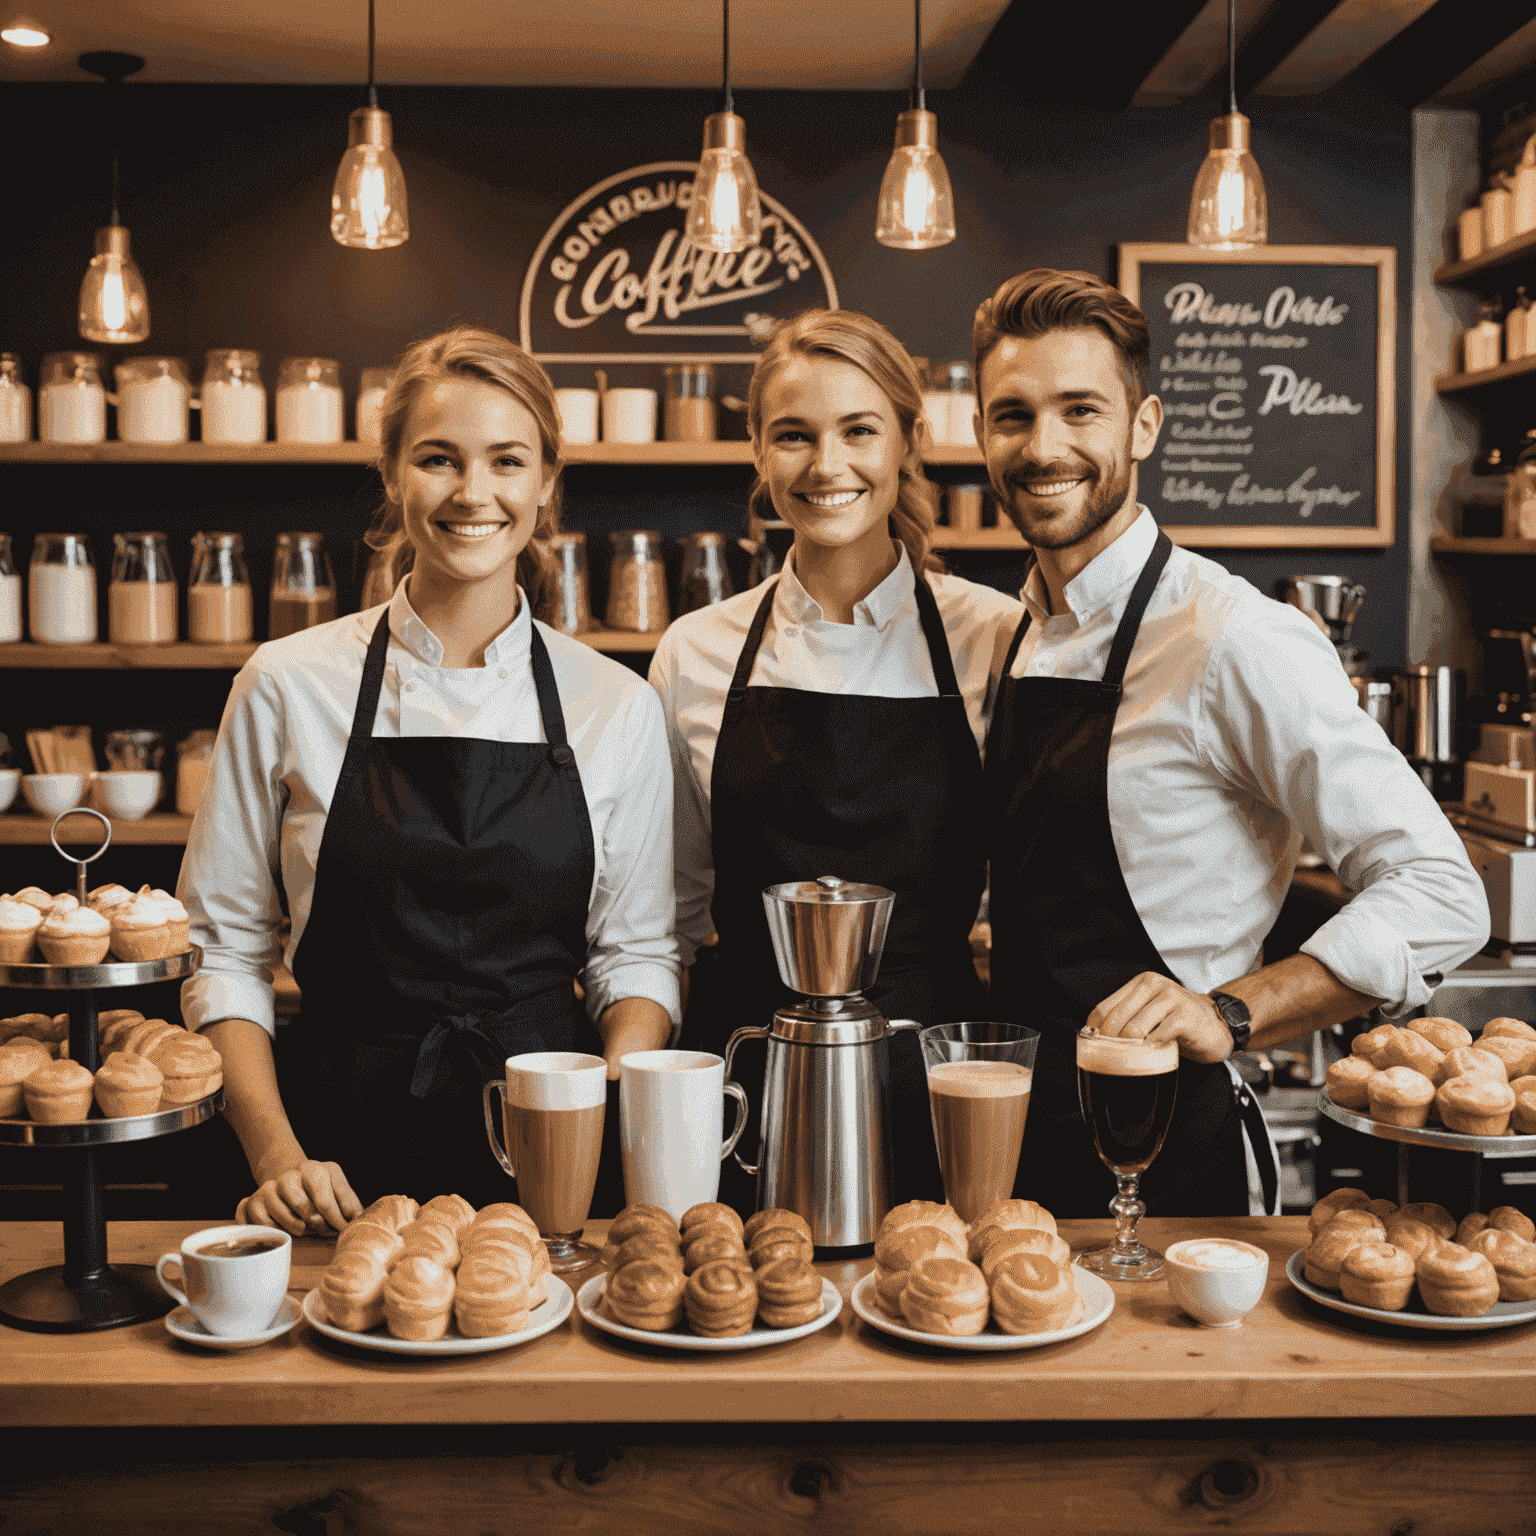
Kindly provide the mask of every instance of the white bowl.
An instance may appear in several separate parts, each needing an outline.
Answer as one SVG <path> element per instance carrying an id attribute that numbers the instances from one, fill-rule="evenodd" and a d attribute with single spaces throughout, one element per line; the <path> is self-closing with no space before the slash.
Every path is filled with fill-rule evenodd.
<path id="1" fill-rule="evenodd" d="M 19 790 L 22 776 L 19 769 L 0 769 L 0 813 L 8 810 L 14 801 Z"/>
<path id="2" fill-rule="evenodd" d="M 137 770 L 115 770 L 98 774 L 96 780 L 102 800 L 110 816 L 127 821 L 139 820 L 154 808 L 161 798 L 164 779 L 159 771 Z"/>
<path id="3" fill-rule="evenodd" d="M 79 805 L 83 799 L 87 781 L 84 775 L 77 773 L 35 774 L 24 776 L 22 782 L 23 791 L 26 801 L 36 813 L 47 818 L 53 818 Z"/>
<path id="4" fill-rule="evenodd" d="M 1164 1275 L 1171 1295 L 1176 1304 L 1203 1326 L 1222 1328 L 1238 1326 L 1264 1295 L 1268 1273 L 1268 1254 L 1258 1246 L 1227 1237 L 1183 1240 L 1170 1246 L 1164 1253 Z"/>

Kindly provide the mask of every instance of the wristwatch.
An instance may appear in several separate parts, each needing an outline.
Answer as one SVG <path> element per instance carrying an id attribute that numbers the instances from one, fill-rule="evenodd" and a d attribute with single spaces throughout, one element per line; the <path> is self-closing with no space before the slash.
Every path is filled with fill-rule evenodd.
<path id="1" fill-rule="evenodd" d="M 1216 991 L 1208 995 L 1222 1017 L 1232 1036 L 1234 1053 L 1247 1050 L 1251 1029 L 1251 1014 L 1246 1004 L 1240 999 L 1228 993 Z"/>

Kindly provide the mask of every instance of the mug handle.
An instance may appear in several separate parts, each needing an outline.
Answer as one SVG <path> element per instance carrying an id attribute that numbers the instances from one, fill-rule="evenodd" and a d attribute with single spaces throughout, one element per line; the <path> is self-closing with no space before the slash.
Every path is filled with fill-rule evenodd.
<path id="1" fill-rule="evenodd" d="M 743 1102 L 746 1093 L 730 1078 L 735 1053 L 739 1045 L 748 1040 L 769 1038 L 771 1031 L 768 1026 L 753 1026 L 736 1030 L 729 1039 L 724 1057 L 725 1089 L 728 1093 L 734 1088 L 742 1092 Z M 752 1177 L 758 1177 L 759 1165 L 746 1163 L 738 1151 L 735 1155 L 738 1164 L 745 1173 Z M 738 1110 L 738 1126 L 726 1151 L 730 1151 L 739 1137 L 744 1120 L 744 1111 Z"/>
<path id="2" fill-rule="evenodd" d="M 749 1110 L 749 1103 L 744 1087 L 733 1081 L 726 1081 L 723 1085 L 723 1093 L 736 1099 L 736 1115 L 733 1129 L 728 1138 L 723 1144 L 720 1156 L 722 1162 L 733 1152 L 746 1126 Z"/>
<path id="3" fill-rule="evenodd" d="M 516 1178 L 516 1173 L 508 1153 L 497 1136 L 492 1108 L 493 1092 L 504 1106 L 505 1080 L 498 1079 L 485 1083 L 482 1096 L 484 1116 L 487 1138 L 498 1161 L 509 1176 Z"/>
<path id="4" fill-rule="evenodd" d="M 191 1307 L 186 1295 L 165 1278 L 164 1269 L 167 1264 L 176 1264 L 182 1271 L 185 1281 L 185 1271 L 182 1265 L 182 1256 L 178 1253 L 169 1253 L 161 1256 L 156 1263 L 156 1276 L 162 1288 L 181 1305 Z"/>

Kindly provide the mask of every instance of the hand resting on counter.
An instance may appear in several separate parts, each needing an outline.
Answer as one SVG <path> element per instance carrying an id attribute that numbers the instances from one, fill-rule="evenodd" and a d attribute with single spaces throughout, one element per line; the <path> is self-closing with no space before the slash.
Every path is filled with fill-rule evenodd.
<path id="1" fill-rule="evenodd" d="M 261 1183 L 259 1188 L 240 1202 L 235 1217 L 237 1222 L 281 1228 L 295 1237 L 324 1231 L 328 1227 L 340 1232 L 363 1208 L 339 1164 L 308 1159 Z"/>

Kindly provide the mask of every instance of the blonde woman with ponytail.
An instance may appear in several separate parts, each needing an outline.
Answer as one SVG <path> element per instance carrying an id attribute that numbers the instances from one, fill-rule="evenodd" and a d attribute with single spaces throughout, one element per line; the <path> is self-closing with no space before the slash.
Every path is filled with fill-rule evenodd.
<path id="1" fill-rule="evenodd" d="M 812 310 L 781 327 L 755 367 L 748 400 L 759 514 L 791 525 L 795 541 L 782 573 L 767 585 L 676 621 L 661 640 L 650 675 L 663 703 L 674 761 L 678 933 L 694 979 L 684 1039 L 717 1052 L 738 1023 L 763 1021 L 788 996 L 778 976 L 760 897 L 765 886 L 829 875 L 894 889 L 896 902 L 873 999 L 885 1015 L 931 1023 L 989 1017 L 967 939 L 984 885 L 981 761 L 993 680 L 1023 609 L 1013 598 L 945 573 L 931 554 L 935 494 L 922 469 L 921 389 L 911 358 L 884 325 L 855 312 Z M 910 1033 L 892 1039 L 895 1201 L 943 1197 L 918 1043 Z M 722 1197 L 749 1211 L 755 1193 L 745 1179 L 722 1177 Z"/>
<path id="2" fill-rule="evenodd" d="M 183 1016 L 223 1053 L 226 1115 L 242 1141 L 257 1189 L 240 1204 L 239 1219 L 301 1232 L 343 1227 L 369 1199 L 458 1193 L 480 1207 L 513 1193 L 485 1138 L 480 1091 L 510 1056 L 546 1051 L 601 1054 L 615 1080 L 620 1054 L 666 1045 L 679 1004 L 671 874 L 671 782 L 663 720 L 655 694 L 625 668 L 537 621 L 558 514 L 561 447 L 553 390 L 544 371 L 518 347 L 491 331 L 460 326 L 406 349 L 384 404 L 380 470 L 386 497 L 374 530 L 373 604 L 360 613 L 261 646 L 233 685 L 179 884 L 205 962 L 182 992 Z M 286 953 L 302 992 L 302 1015 L 275 1058 L 271 977 L 284 910 L 292 918 Z M 592 1213 L 611 1214 L 623 1204 L 614 1111 Z"/>

